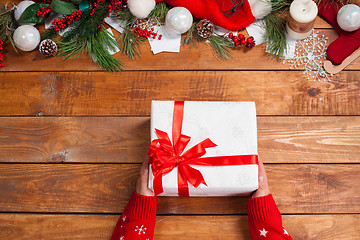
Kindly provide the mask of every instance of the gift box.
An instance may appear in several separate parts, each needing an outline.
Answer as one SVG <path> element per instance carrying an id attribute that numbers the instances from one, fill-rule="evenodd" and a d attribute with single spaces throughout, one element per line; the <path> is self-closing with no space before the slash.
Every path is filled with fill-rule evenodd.
<path id="1" fill-rule="evenodd" d="M 217 102 L 195 101 L 152 101 L 151 108 L 151 143 L 149 153 L 150 158 L 149 173 L 149 188 L 153 190 L 156 195 L 165 196 L 233 196 L 248 195 L 258 188 L 258 166 L 257 143 L 256 111 L 254 102 Z"/>

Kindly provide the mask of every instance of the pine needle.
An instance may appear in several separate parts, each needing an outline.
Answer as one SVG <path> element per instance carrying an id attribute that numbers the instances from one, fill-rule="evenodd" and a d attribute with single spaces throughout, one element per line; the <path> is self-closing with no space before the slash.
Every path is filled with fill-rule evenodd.
<path id="1" fill-rule="evenodd" d="M 274 12 L 272 13 L 271 13 L 265 17 L 263 22 L 262 23 L 262 28 L 266 29 L 266 33 L 265 33 L 264 37 L 267 42 L 267 50 L 269 51 L 271 58 L 275 58 L 278 56 L 284 56 L 286 52 L 287 47 L 286 34 L 286 18 L 283 14 Z"/>
<path id="2" fill-rule="evenodd" d="M 188 45 L 189 44 L 193 45 L 194 41 L 194 39 L 193 39 L 195 34 L 196 28 L 196 24 L 198 24 L 194 22 L 187 33 L 186 32 L 186 37 L 184 39 L 184 45 Z"/>
<path id="3" fill-rule="evenodd" d="M 123 32 L 120 37 L 121 49 L 122 53 L 126 55 L 131 59 L 134 59 L 136 56 L 137 54 L 140 58 L 141 57 L 141 53 L 139 48 L 139 44 L 143 42 L 143 39 L 135 35 L 129 28 L 125 28 Z"/>
<path id="4" fill-rule="evenodd" d="M 148 16 L 148 18 L 157 18 L 161 20 L 163 22 L 165 22 L 165 18 L 167 14 L 170 9 L 170 8 L 165 2 L 161 2 L 157 4 L 156 4 L 155 8 L 152 10 Z"/>
<path id="5" fill-rule="evenodd" d="M 228 39 L 218 36 L 213 35 L 208 38 L 207 39 L 213 48 L 213 51 L 216 57 L 220 60 L 226 60 L 233 57 L 229 50 L 232 46 L 233 48 L 233 43 Z"/>
<path id="6" fill-rule="evenodd" d="M 12 36 L 14 31 L 17 27 L 17 24 L 14 18 L 13 13 L 13 9 L 6 9 L 5 4 L 4 6 L 1 2 L 0 5 L 0 38 L 4 43 L 9 42 L 10 42 L 16 52 L 17 52 Z"/>

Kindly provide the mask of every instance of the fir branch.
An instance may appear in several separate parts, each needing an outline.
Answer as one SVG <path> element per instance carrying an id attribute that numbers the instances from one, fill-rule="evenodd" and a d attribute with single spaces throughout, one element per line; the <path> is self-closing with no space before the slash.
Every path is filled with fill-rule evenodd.
<path id="1" fill-rule="evenodd" d="M 128 58 L 133 59 L 137 56 L 141 57 L 141 53 L 139 48 L 139 44 L 143 42 L 143 39 L 135 35 L 132 31 L 131 27 L 136 18 L 137 17 L 133 16 L 129 9 L 126 8 L 121 10 L 116 13 L 116 18 L 123 20 L 125 23 L 124 30 L 120 37 L 120 46 L 122 53 L 127 55 Z"/>
<path id="2" fill-rule="evenodd" d="M 58 55 L 58 56 L 63 57 L 64 57 L 63 60 L 74 59 L 80 56 L 81 53 L 85 51 L 87 42 L 85 39 L 76 38 L 69 41 L 61 41 L 57 42 L 58 48 L 59 48 Z"/>
<path id="3" fill-rule="evenodd" d="M 234 46 L 233 42 L 226 38 L 221 37 L 219 36 L 213 35 L 206 39 L 201 37 L 198 33 L 197 29 L 196 28 L 197 22 L 194 22 L 188 32 L 184 40 L 184 45 L 192 44 L 193 46 L 194 40 L 198 43 L 204 42 L 207 40 L 210 44 L 212 46 L 214 55 L 220 60 L 225 60 L 229 58 L 233 58 L 229 50 L 230 48 L 234 47 Z"/>
<path id="4" fill-rule="evenodd" d="M 15 46 L 12 36 L 14 31 L 17 27 L 17 24 L 14 18 L 14 17 L 13 13 L 14 9 L 7 9 L 1 2 L 0 4 L 0 39 L 5 43 L 10 42 L 15 51 L 18 53 L 17 49 Z"/>
<path id="5" fill-rule="evenodd" d="M 148 18 L 157 18 L 161 20 L 163 22 L 165 22 L 165 18 L 167 14 L 170 9 L 170 8 L 165 2 L 161 2 L 157 4 L 156 4 L 155 8 L 152 10 L 148 16 Z"/>
<path id="6" fill-rule="evenodd" d="M 58 41 L 59 53 L 59 57 L 64 57 L 63 60 L 72 59 L 79 57 L 81 53 L 86 52 L 90 54 L 94 62 L 95 62 L 103 69 L 110 72 L 119 71 L 123 70 L 123 64 L 117 59 L 109 53 L 107 47 L 114 51 L 118 46 L 115 38 L 105 29 L 101 30 L 94 35 L 86 38 L 81 37 L 75 38 L 69 41 Z"/>
<path id="7" fill-rule="evenodd" d="M 54 27 L 52 25 L 52 27 L 46 30 L 45 31 L 42 35 L 41 38 L 42 40 L 47 39 L 55 39 L 57 35 L 57 32 L 56 32 Z"/>
<path id="8" fill-rule="evenodd" d="M 87 45 L 87 50 L 91 55 L 93 59 L 94 62 L 97 62 L 100 67 L 105 70 L 109 72 L 111 72 L 120 71 L 124 69 L 124 67 L 122 63 L 117 59 L 110 54 L 106 48 L 109 46 L 109 48 L 115 50 L 118 46 L 116 41 L 109 33 L 106 29 L 102 29 L 104 30 L 98 32 L 94 37 L 90 39 Z"/>
<path id="9" fill-rule="evenodd" d="M 119 19 L 120 19 L 126 22 L 126 24 L 130 26 L 136 19 L 137 18 L 133 15 L 132 14 L 128 8 L 123 8 L 125 9 L 120 9 L 115 15 L 116 18 Z"/>
<path id="10" fill-rule="evenodd" d="M 187 33 L 186 32 L 186 37 L 184 39 L 184 45 L 188 45 L 189 44 L 193 45 L 194 41 L 195 40 L 193 40 L 196 29 L 196 24 L 198 24 L 194 22 Z"/>
<path id="11" fill-rule="evenodd" d="M 266 30 L 266 32 L 264 36 L 266 42 L 267 40 L 267 48 L 270 54 L 271 58 L 276 58 L 274 57 L 280 56 L 280 57 L 285 55 L 287 47 L 286 36 L 286 16 L 280 13 L 272 12 L 264 18 L 264 20 L 260 26 Z"/>
<path id="12" fill-rule="evenodd" d="M 232 58 L 232 56 L 229 50 L 230 48 L 234 46 L 232 41 L 229 41 L 231 40 L 219 36 L 213 35 L 208 38 L 207 39 L 213 48 L 213 51 L 216 57 L 220 60 L 225 60 L 231 58 Z"/>
<path id="13" fill-rule="evenodd" d="M 120 37 L 121 47 L 121 49 L 122 53 L 127 55 L 130 59 L 134 59 L 136 56 L 137 54 L 140 58 L 141 57 L 141 53 L 139 48 L 139 44 L 143 42 L 143 39 L 135 35 L 134 34 L 129 28 L 125 28 L 123 32 Z"/>

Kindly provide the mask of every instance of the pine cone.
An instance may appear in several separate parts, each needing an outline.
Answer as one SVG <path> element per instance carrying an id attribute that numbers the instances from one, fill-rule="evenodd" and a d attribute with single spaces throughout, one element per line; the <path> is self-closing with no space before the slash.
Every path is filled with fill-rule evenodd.
<path id="1" fill-rule="evenodd" d="M 197 29 L 198 33 L 201 37 L 206 38 L 210 37 L 214 32 L 214 26 L 212 22 L 206 19 L 202 19 L 197 25 Z"/>
<path id="2" fill-rule="evenodd" d="M 48 58 L 56 56 L 58 49 L 56 43 L 50 39 L 45 39 L 40 43 L 39 50 L 44 56 Z"/>
<path id="3" fill-rule="evenodd" d="M 142 29 L 148 29 L 156 25 L 161 25 L 161 24 L 158 18 L 153 18 L 149 19 L 146 18 L 142 19 L 138 19 L 132 24 L 132 28 L 136 28 L 138 27 Z"/>

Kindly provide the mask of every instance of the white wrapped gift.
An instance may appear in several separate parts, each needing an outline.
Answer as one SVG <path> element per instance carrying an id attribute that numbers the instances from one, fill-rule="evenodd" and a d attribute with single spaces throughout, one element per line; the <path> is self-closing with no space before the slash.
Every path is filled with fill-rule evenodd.
<path id="1" fill-rule="evenodd" d="M 189 149 L 208 138 L 218 146 L 206 148 L 206 154 L 199 158 L 231 156 L 255 156 L 257 162 L 257 138 L 256 111 L 254 102 L 218 102 L 196 101 L 186 101 L 183 103 L 182 126 L 181 133 L 192 138 L 189 142 L 183 152 L 184 153 Z M 258 167 L 257 163 L 253 163 L 249 164 L 245 163 L 240 165 L 204 166 L 189 164 L 192 168 L 200 171 L 207 185 L 201 184 L 196 188 L 187 181 L 188 191 L 190 196 L 233 196 L 248 195 L 258 188 Z M 173 116 L 174 114 L 174 101 L 152 101 L 151 108 L 151 141 L 158 139 L 155 128 L 167 133 L 172 143 Z M 176 165 L 172 171 L 162 175 L 162 182 L 163 192 L 158 196 L 179 196 L 178 186 L 178 168 Z M 154 189 L 153 183 L 154 177 L 151 164 L 149 170 L 149 188 Z M 159 143 L 155 144 L 159 149 Z"/>

